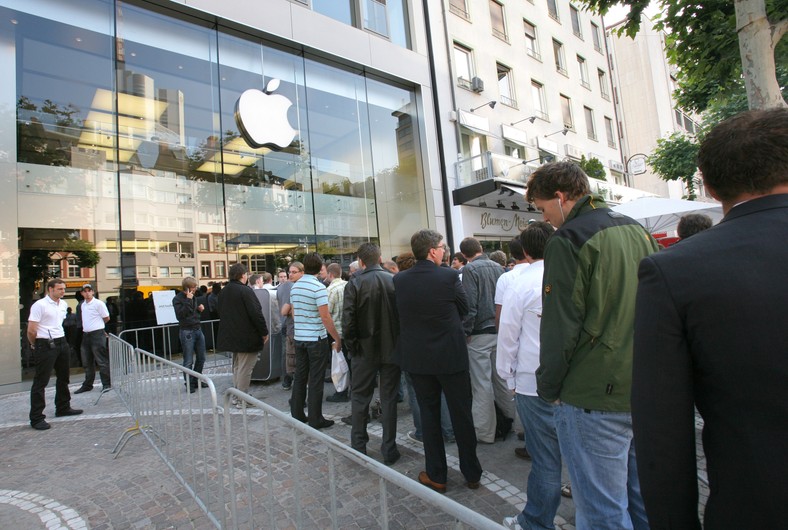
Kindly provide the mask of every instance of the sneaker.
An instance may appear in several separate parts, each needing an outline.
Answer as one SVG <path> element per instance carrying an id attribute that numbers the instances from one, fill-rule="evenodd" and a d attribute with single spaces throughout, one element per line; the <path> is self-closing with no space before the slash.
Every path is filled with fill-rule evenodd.
<path id="1" fill-rule="evenodd" d="M 502 524 L 506 528 L 510 530 L 524 530 L 517 520 L 517 515 L 512 517 L 505 517 Z"/>
<path id="2" fill-rule="evenodd" d="M 352 415 L 349 415 L 341 418 L 341 422 L 346 424 L 348 425 L 352 425 Z"/>
<path id="3" fill-rule="evenodd" d="M 81 387 L 72 393 L 76 394 L 74 395 L 79 394 L 90 391 L 94 388 L 92 386 L 88 387 L 84 386 Z"/>
<path id="4" fill-rule="evenodd" d="M 45 421 L 46 420 L 42 420 L 30 426 L 36 430 L 46 430 L 50 428 L 50 424 Z"/>
<path id="5" fill-rule="evenodd" d="M 423 444 L 423 442 L 421 438 L 416 436 L 416 435 L 415 431 L 410 431 L 407 433 L 407 437 L 412 441 L 416 443 L 424 445 Z"/>
<path id="6" fill-rule="evenodd" d="M 70 408 L 59 411 L 56 411 L 56 417 L 72 416 L 79 415 L 83 413 L 83 409 L 77 409 Z"/>

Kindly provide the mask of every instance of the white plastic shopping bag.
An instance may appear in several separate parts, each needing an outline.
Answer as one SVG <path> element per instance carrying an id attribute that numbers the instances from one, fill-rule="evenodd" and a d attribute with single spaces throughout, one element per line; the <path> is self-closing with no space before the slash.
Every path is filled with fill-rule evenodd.
<path id="1" fill-rule="evenodd" d="M 341 350 L 332 349 L 332 359 L 331 374 L 332 380 L 337 392 L 342 392 L 348 388 L 349 380 L 349 369 L 347 363 Z"/>

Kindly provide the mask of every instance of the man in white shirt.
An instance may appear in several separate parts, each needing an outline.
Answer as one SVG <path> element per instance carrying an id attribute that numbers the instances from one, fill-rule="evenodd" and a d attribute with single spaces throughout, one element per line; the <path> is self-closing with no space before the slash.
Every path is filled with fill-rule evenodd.
<path id="1" fill-rule="evenodd" d="M 554 231 L 552 226 L 544 222 L 533 222 L 519 235 L 526 260 L 530 265 L 513 280 L 504 296 L 500 318 L 497 349 L 497 371 L 514 393 L 519 416 L 526 432 L 526 447 L 532 458 L 532 465 L 527 484 L 527 502 L 522 512 L 516 516 L 505 518 L 503 524 L 508 528 L 517 530 L 528 528 L 554 528 L 554 519 L 561 499 L 561 455 L 553 418 L 554 405 L 538 397 L 535 372 L 539 366 L 540 350 L 540 323 L 542 308 L 542 283 L 544 268 L 544 250 L 547 240 Z"/>
<path id="2" fill-rule="evenodd" d="M 30 396 L 31 406 L 29 416 L 31 426 L 37 430 L 47 430 L 51 427 L 45 420 L 45 390 L 54 368 L 56 375 L 56 392 L 55 397 L 56 417 L 82 414 L 83 410 L 71 408 L 69 386 L 70 366 L 70 349 L 65 338 L 65 333 L 62 325 L 67 312 L 67 304 L 62 299 L 65 294 L 65 284 L 62 279 L 56 278 L 47 282 L 47 295 L 34 303 L 31 308 L 28 320 L 27 335 L 35 365 L 35 373 Z"/>
<path id="3" fill-rule="evenodd" d="M 81 313 L 83 332 L 81 347 L 81 353 L 82 361 L 85 372 L 85 379 L 82 385 L 74 394 L 78 394 L 92 390 L 95 377 L 95 364 L 98 364 L 100 377 L 102 384 L 102 391 L 108 390 L 111 386 L 107 340 L 107 335 L 105 331 L 105 325 L 109 320 L 110 316 L 106 304 L 94 296 L 94 292 L 91 284 L 84 284 L 81 291 L 84 300 L 81 304 Z"/>

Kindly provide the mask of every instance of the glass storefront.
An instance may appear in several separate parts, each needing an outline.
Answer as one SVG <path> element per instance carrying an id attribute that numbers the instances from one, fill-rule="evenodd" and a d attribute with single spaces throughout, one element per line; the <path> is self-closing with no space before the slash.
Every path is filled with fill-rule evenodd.
<path id="1" fill-rule="evenodd" d="M 377 241 L 387 257 L 409 248 L 409 234 L 428 225 L 415 90 L 205 22 L 132 3 L 107 0 L 42 1 L 0 1 L 0 208 L 0 345 L 0 383 L 18 381 L 20 337 L 32 302 L 39 297 L 47 279 L 56 276 L 66 279 L 69 305 L 76 306 L 75 294 L 83 283 L 93 283 L 99 295 L 116 309 L 119 328 L 152 325 L 151 291 L 178 288 L 184 276 L 195 276 L 202 285 L 225 281 L 230 264 L 243 261 L 253 272 L 274 272 L 311 250 L 319 250 L 326 258 L 347 265 L 360 242 Z M 237 100 L 248 88 L 263 91 L 263 97 L 286 97 L 286 112 L 258 118 L 288 123 L 295 134 L 282 146 L 250 147 L 236 121 Z M 26 341 L 21 341 L 24 366 Z"/>

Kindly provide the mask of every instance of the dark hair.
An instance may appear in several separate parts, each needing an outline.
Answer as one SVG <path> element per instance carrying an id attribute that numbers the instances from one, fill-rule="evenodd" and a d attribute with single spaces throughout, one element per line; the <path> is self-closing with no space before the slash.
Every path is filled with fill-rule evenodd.
<path id="1" fill-rule="evenodd" d="M 468 259 L 469 259 L 482 252 L 482 247 L 478 240 L 473 237 L 465 237 L 460 243 L 459 248 L 461 253 Z"/>
<path id="2" fill-rule="evenodd" d="M 527 184 L 526 201 L 532 202 L 536 199 L 547 200 L 555 197 L 556 192 L 565 192 L 570 200 L 576 200 L 591 193 L 588 178 L 579 165 L 570 161 L 563 161 L 544 164 L 531 174 Z"/>
<path id="3" fill-rule="evenodd" d="M 249 277 L 248 281 L 251 286 L 255 285 L 258 279 L 262 278 L 263 277 L 259 274 L 254 274 Z"/>
<path id="4" fill-rule="evenodd" d="M 514 237 L 509 243 L 509 250 L 514 260 L 521 261 L 525 259 L 525 255 L 519 237 Z"/>
<path id="5" fill-rule="evenodd" d="M 443 236 L 436 231 L 428 229 L 423 229 L 414 233 L 411 239 L 411 248 L 417 260 L 423 260 L 427 259 L 430 249 L 438 247 L 441 243 Z"/>
<path id="6" fill-rule="evenodd" d="M 414 265 L 416 260 L 414 255 L 411 251 L 407 251 L 399 254 L 396 258 L 396 264 L 400 272 L 406 270 L 410 268 Z"/>
<path id="7" fill-rule="evenodd" d="M 460 252 L 456 252 L 452 257 L 452 259 L 456 259 L 462 263 L 463 265 L 467 265 L 467 260 L 464 255 Z"/>
<path id="8" fill-rule="evenodd" d="M 340 278 L 342 274 L 342 270 L 341 266 L 337 263 L 332 263 L 327 266 L 327 272 L 335 278 Z"/>
<path id="9" fill-rule="evenodd" d="M 707 229 L 712 227 L 712 221 L 710 217 L 701 213 L 692 213 L 684 215 L 680 219 L 677 228 L 678 235 L 682 240 Z"/>
<path id="10" fill-rule="evenodd" d="M 776 108 L 768 110 L 750 111 L 743 112 L 716 125 L 704 138 L 698 151 L 698 165 L 704 181 L 722 201 L 732 201 L 744 194 L 761 194 L 769 192 L 777 185 L 788 183 L 788 112 L 788 108 Z"/>
<path id="11" fill-rule="evenodd" d="M 542 221 L 537 221 L 529 224 L 521 233 L 519 238 L 524 252 L 533 259 L 543 259 L 545 247 L 548 240 L 555 230 L 553 226 L 546 222 Z"/>
<path id="12" fill-rule="evenodd" d="M 506 266 L 507 257 L 505 253 L 501 250 L 497 250 L 490 253 L 489 258 L 496 263 L 502 266 Z"/>
<path id="13" fill-rule="evenodd" d="M 319 253 L 315 252 L 310 252 L 304 256 L 303 261 L 305 274 L 313 275 L 320 272 L 324 264 L 322 258 Z"/>
<path id="14" fill-rule="evenodd" d="M 243 275 L 248 272 L 246 266 L 241 263 L 236 263 L 231 265 L 229 269 L 229 280 L 235 280 L 240 281 Z"/>
<path id="15" fill-rule="evenodd" d="M 365 242 L 360 245 L 357 252 L 357 256 L 360 261 L 364 263 L 365 267 L 379 264 L 381 255 L 381 252 L 379 247 L 373 243 L 369 242 Z"/>
<path id="16" fill-rule="evenodd" d="M 61 284 L 65 284 L 64 280 L 60 278 L 52 278 L 52 279 L 48 281 L 46 285 L 47 289 L 48 290 L 53 288 L 57 285 Z"/>

